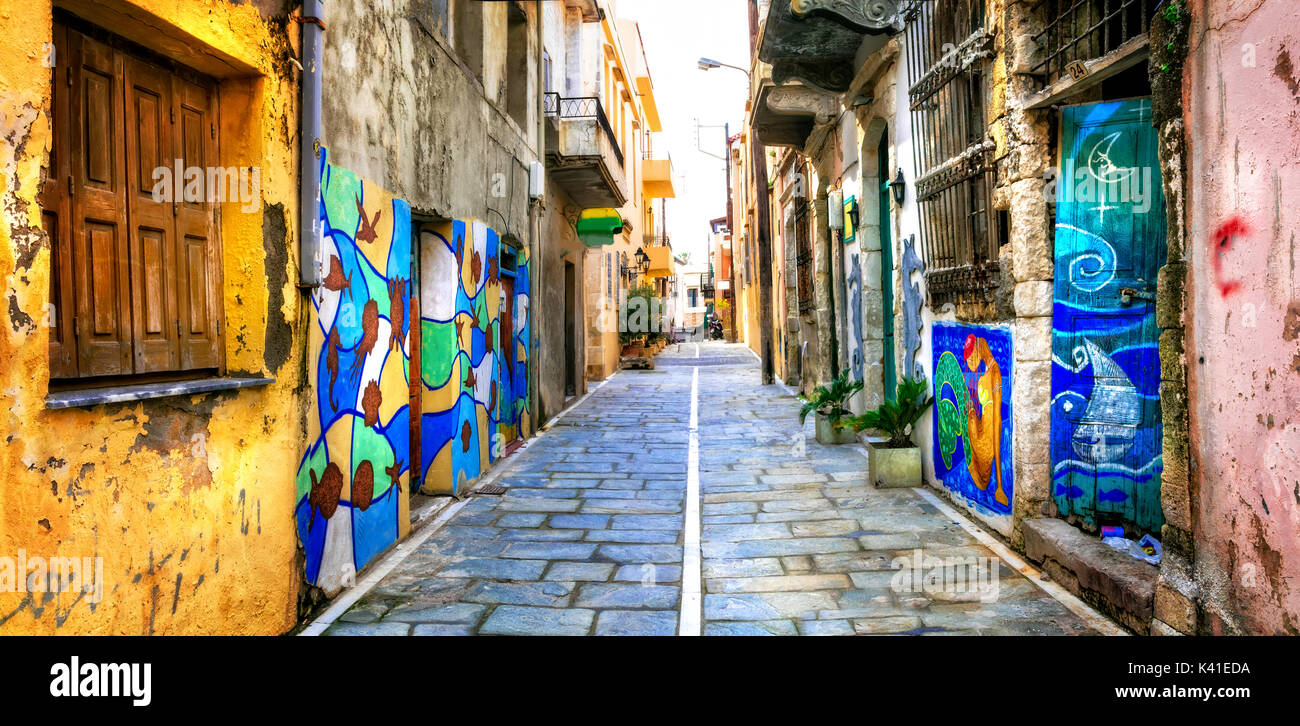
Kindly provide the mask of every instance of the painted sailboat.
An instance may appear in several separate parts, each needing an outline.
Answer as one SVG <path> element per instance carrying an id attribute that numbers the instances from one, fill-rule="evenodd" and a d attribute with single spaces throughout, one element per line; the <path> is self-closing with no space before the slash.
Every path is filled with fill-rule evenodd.
<path id="1" fill-rule="evenodd" d="M 1117 462 L 1132 448 L 1136 431 L 1142 420 L 1141 400 L 1137 389 L 1123 369 L 1091 340 L 1085 339 L 1085 347 L 1092 370 L 1094 386 L 1086 408 L 1075 429 L 1071 442 L 1072 447 L 1079 457 L 1094 464 Z"/>

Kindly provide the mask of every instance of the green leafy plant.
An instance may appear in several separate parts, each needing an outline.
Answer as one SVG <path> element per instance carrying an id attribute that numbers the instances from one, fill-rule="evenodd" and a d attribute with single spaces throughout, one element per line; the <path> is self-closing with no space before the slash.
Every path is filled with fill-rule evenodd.
<path id="1" fill-rule="evenodd" d="M 885 446 L 889 448 L 906 448 L 912 446 L 911 437 L 913 426 L 933 401 L 929 393 L 929 385 L 925 378 L 903 377 L 897 387 L 895 400 L 886 400 L 880 407 L 849 419 L 846 423 L 858 431 L 872 429 L 882 431 L 890 437 Z"/>
<path id="2" fill-rule="evenodd" d="M 850 378 L 850 370 L 846 369 L 828 384 L 819 385 L 815 387 L 810 397 L 798 397 L 802 405 L 799 416 L 800 424 L 804 423 L 808 414 L 815 411 L 827 417 L 833 428 L 841 428 L 841 418 L 852 412 L 847 407 L 847 399 L 863 388 L 863 382 Z"/>
<path id="3" fill-rule="evenodd" d="M 620 345 L 628 345 L 640 340 L 644 342 L 652 342 L 656 321 L 651 314 L 657 309 L 654 286 L 647 284 L 641 284 L 628 290 L 626 297 L 619 305 L 619 315 L 620 327 L 625 323 L 628 329 L 620 329 L 619 336 Z"/>

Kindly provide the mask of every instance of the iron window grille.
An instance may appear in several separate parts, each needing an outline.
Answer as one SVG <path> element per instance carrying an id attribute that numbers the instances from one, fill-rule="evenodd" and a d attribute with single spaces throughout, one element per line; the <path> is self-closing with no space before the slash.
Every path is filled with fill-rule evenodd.
<path id="1" fill-rule="evenodd" d="M 544 115 L 557 117 L 563 119 L 596 119 L 610 143 L 611 147 L 620 166 L 624 163 L 623 153 L 603 107 L 598 97 L 563 97 L 554 92 L 544 93 Z"/>
<path id="2" fill-rule="evenodd" d="M 812 313 L 814 306 L 813 279 L 813 256 L 808 215 L 808 205 L 806 199 L 799 198 L 794 201 L 794 227 L 796 247 L 796 260 L 798 308 L 800 314 Z"/>
<path id="3" fill-rule="evenodd" d="M 985 0 L 914 0 L 906 8 L 910 111 L 917 143 L 913 144 L 918 177 L 915 186 L 921 224 L 922 255 L 926 264 L 927 289 L 931 304 L 979 302 L 990 301 L 998 280 L 999 235 L 992 211 L 992 194 L 996 185 L 995 146 L 987 132 L 985 89 L 986 67 L 993 52 L 993 35 L 985 26 Z"/>
<path id="4" fill-rule="evenodd" d="M 1044 54 L 1042 60 L 1032 69 L 1032 73 L 1041 77 L 1049 86 L 1071 72 L 1072 64 L 1097 58 L 1118 49 L 1126 43 L 1142 36 L 1148 32 L 1151 16 L 1160 0 L 1040 0 L 1039 11 L 1044 22 L 1044 29 L 1034 37 Z"/>

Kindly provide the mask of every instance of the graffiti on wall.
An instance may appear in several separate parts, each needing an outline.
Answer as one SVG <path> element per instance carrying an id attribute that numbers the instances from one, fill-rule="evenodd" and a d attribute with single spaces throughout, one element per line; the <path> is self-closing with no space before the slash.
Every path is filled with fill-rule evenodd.
<path id="1" fill-rule="evenodd" d="M 306 580 L 329 591 L 350 583 L 357 572 L 409 530 L 409 408 L 408 379 L 409 357 L 407 315 L 411 291 L 410 211 L 407 204 L 345 169 L 328 164 L 326 152 L 322 151 L 320 218 L 322 223 L 321 258 L 327 260 L 324 284 L 313 293 L 308 348 L 309 377 L 314 393 L 314 406 L 308 417 L 308 447 L 298 466 L 296 515 L 299 535 L 306 555 Z"/>
<path id="2" fill-rule="evenodd" d="M 919 276 L 924 273 L 924 264 L 916 250 L 916 235 L 910 235 L 905 239 L 901 264 L 901 279 L 904 301 L 903 307 L 904 369 L 905 374 L 917 378 L 923 377 L 924 373 L 920 362 L 915 360 L 921 346 L 922 321 L 921 311 L 924 300 L 918 283 L 913 280 L 913 272 Z"/>
<path id="3" fill-rule="evenodd" d="M 951 491 L 983 511 L 1001 515 L 1010 513 L 1014 490 L 1013 482 L 1011 388 L 1013 356 L 1011 334 L 1005 329 L 936 321 L 932 330 L 934 377 L 934 462 L 936 477 Z"/>
<path id="4" fill-rule="evenodd" d="M 420 237 L 421 286 L 420 357 L 421 398 L 420 445 L 422 491 L 460 493 L 504 453 L 507 443 L 530 434 L 533 426 L 528 394 L 530 322 L 530 265 L 526 250 L 504 245 L 497 232 L 479 221 L 455 221 L 422 229 Z"/>
<path id="5" fill-rule="evenodd" d="M 1062 173 L 1062 196 L 1056 208 L 1051 433 L 1052 493 L 1059 512 L 1095 524 L 1130 524 L 1157 534 L 1163 521 L 1160 497 L 1162 427 L 1159 401 L 1160 365 L 1155 307 L 1155 280 L 1166 256 L 1164 203 L 1149 99 L 1073 106 L 1062 112 L 1062 156 L 1067 173 Z M 1221 230 L 1220 251 L 1226 250 L 1237 227 Z M 1234 285 L 1220 283 L 1220 293 L 1227 296 Z M 1218 275 L 1218 254 L 1212 257 Z"/>
<path id="6" fill-rule="evenodd" d="M 862 304 L 861 300 L 862 284 L 861 268 L 858 253 L 854 252 L 850 256 L 850 271 L 848 277 L 849 299 L 849 318 L 852 324 L 852 332 L 848 345 L 851 366 L 855 380 L 863 381 L 862 324 Z"/>
<path id="7" fill-rule="evenodd" d="M 1211 238 L 1210 256 L 1214 275 L 1215 284 L 1219 291 L 1220 297 L 1225 299 L 1241 287 L 1241 280 L 1225 279 L 1223 268 L 1223 258 L 1230 250 L 1236 238 L 1247 236 L 1250 232 L 1250 227 L 1238 216 L 1232 216 L 1217 227 Z"/>

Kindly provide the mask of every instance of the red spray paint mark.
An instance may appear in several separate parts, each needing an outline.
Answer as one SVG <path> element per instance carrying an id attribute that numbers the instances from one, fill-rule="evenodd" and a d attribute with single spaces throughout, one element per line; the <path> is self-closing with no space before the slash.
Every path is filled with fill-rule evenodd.
<path id="1" fill-rule="evenodd" d="M 1215 277 L 1215 283 L 1219 290 L 1222 299 L 1237 291 L 1241 286 L 1241 282 L 1237 280 L 1224 280 L 1222 270 L 1222 257 L 1231 247 L 1234 237 L 1249 235 L 1250 230 L 1247 224 L 1237 216 L 1233 216 L 1218 227 L 1212 238 L 1211 258 Z"/>

